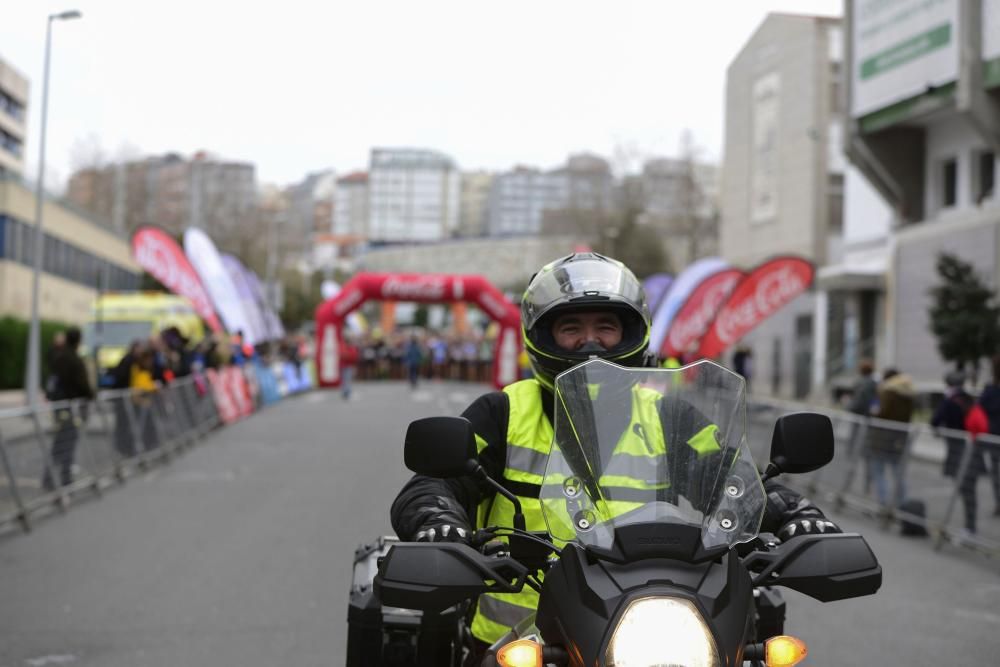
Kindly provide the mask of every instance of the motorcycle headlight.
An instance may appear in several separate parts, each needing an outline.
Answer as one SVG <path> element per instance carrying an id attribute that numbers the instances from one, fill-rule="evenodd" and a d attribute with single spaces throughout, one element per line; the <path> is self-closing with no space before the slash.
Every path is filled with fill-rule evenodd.
<path id="1" fill-rule="evenodd" d="M 648 597 L 631 602 L 617 624 L 607 650 L 607 663 L 609 667 L 655 667 L 667 665 L 671 667 L 721 667 L 715 642 L 707 625 L 696 607 L 688 600 L 666 597 Z"/>

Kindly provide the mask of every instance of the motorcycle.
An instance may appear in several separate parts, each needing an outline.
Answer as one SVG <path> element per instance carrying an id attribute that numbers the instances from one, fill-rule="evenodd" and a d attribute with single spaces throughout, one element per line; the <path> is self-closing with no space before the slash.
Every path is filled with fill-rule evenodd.
<path id="1" fill-rule="evenodd" d="M 491 647 L 480 664 L 508 667 L 575 666 L 654 667 L 793 666 L 808 653 L 803 642 L 783 634 L 784 604 L 776 588 L 791 588 L 823 602 L 874 594 L 881 585 L 882 569 L 863 537 L 857 534 L 806 534 L 784 542 L 759 531 L 767 503 L 763 482 L 781 473 L 806 473 L 832 460 L 834 440 L 830 419 L 815 413 L 788 414 L 776 421 L 768 465 L 762 474 L 754 464 L 746 438 L 745 383 L 740 376 L 708 360 L 680 369 L 634 369 L 594 359 L 562 373 L 555 381 L 554 435 L 540 491 L 540 505 L 548 532 L 527 532 L 520 502 L 501 483 L 488 477 L 477 461 L 472 425 L 460 417 L 433 417 L 412 422 L 406 435 L 404 456 L 407 467 L 420 474 L 443 478 L 474 474 L 515 506 L 514 526 L 478 530 L 471 543 L 398 543 L 386 546 L 374 578 L 374 598 L 385 608 L 420 610 L 426 627 L 453 629 L 445 645 L 410 655 L 415 664 L 463 664 L 472 651 L 463 617 L 477 595 L 520 592 L 526 585 L 539 592 L 538 610 Z"/>

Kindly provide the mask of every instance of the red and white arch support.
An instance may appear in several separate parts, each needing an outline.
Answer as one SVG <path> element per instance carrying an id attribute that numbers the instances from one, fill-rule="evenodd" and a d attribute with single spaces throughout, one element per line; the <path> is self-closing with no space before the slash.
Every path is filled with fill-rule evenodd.
<path id="1" fill-rule="evenodd" d="M 324 387 L 336 387 L 341 383 L 340 364 L 340 351 L 343 340 L 343 326 L 346 316 L 369 300 L 404 301 L 423 303 L 441 303 L 472 302 L 501 325 L 496 346 L 493 370 L 494 385 L 499 388 L 518 380 L 518 356 L 521 350 L 519 309 L 481 275 L 359 273 L 347 282 L 335 297 L 322 303 L 316 310 L 316 364 L 319 386 Z"/>

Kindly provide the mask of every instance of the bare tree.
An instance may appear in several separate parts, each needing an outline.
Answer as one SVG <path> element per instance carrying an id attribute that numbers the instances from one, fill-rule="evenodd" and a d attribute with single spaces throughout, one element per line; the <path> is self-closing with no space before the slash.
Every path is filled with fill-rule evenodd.
<path id="1" fill-rule="evenodd" d="M 645 213 L 648 206 L 647 192 L 644 180 L 638 173 L 645 156 L 634 144 L 621 143 L 615 147 L 611 163 L 611 173 L 614 178 L 609 199 L 604 206 L 577 206 L 546 212 L 543 219 L 543 233 L 575 236 L 588 242 L 599 251 L 624 262 L 640 277 L 671 270 L 670 261 L 664 247 L 664 238 L 660 231 L 649 224 Z"/>
<path id="2" fill-rule="evenodd" d="M 697 259 L 717 252 L 718 220 L 717 206 L 712 193 L 717 170 L 700 160 L 700 152 L 689 130 L 682 134 L 679 157 L 648 159 L 644 161 L 642 169 L 642 182 L 645 222 L 660 231 L 667 241 L 666 246 L 675 267 L 680 269 Z"/>
<path id="3" fill-rule="evenodd" d="M 715 205 L 709 199 L 703 185 L 702 167 L 699 159 L 700 149 L 696 146 L 691 131 L 686 129 L 682 135 L 681 144 L 679 188 L 677 194 L 678 211 L 672 222 L 672 226 L 685 245 L 687 261 L 690 262 L 703 256 L 708 252 L 715 252 L 717 246 L 718 226 L 718 215 Z"/>

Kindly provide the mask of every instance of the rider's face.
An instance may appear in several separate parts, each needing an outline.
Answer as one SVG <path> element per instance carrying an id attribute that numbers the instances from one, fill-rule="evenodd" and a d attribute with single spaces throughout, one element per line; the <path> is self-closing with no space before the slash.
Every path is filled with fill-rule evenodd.
<path id="1" fill-rule="evenodd" d="M 615 313 L 603 311 L 587 311 L 566 314 L 558 317 L 553 324 L 552 333 L 555 343 L 564 350 L 574 351 L 582 347 L 589 342 L 599 343 L 604 349 L 609 350 L 621 342 L 623 334 L 623 328 L 620 318 Z"/>

